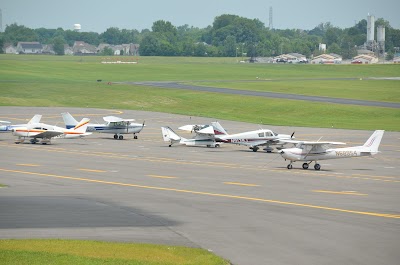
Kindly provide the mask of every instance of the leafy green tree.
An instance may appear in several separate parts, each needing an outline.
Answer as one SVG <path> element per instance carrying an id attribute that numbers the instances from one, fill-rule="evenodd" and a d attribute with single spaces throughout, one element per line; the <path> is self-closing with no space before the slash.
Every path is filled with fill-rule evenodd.
<path id="1" fill-rule="evenodd" d="M 342 54 L 340 46 L 336 43 L 332 43 L 329 47 L 328 45 L 328 53 L 332 53 L 339 54 L 340 56 L 341 52 Z"/>
<path id="2" fill-rule="evenodd" d="M 21 25 L 22 26 L 20 26 L 15 23 L 14 23 L 10 25 L 9 25 L 5 28 L 4 35 L 4 42 L 9 43 L 13 43 L 13 45 L 17 45 L 18 42 L 22 41 L 26 42 L 31 41 L 38 41 L 38 37 L 34 30 Z"/>
<path id="3" fill-rule="evenodd" d="M 156 56 L 161 54 L 161 44 L 159 38 L 157 38 L 156 34 L 152 33 L 153 34 L 148 34 L 148 35 L 144 37 L 140 44 L 140 54 L 144 56 Z"/>
<path id="4" fill-rule="evenodd" d="M 109 47 L 105 47 L 101 52 L 101 55 L 106 56 L 113 56 L 114 54 L 113 50 Z"/>
<path id="5" fill-rule="evenodd" d="M 60 36 L 53 38 L 53 48 L 56 55 L 64 55 L 65 53 L 64 47 L 65 41 L 65 40 Z"/>
<path id="6" fill-rule="evenodd" d="M 116 27 L 110 27 L 112 28 L 108 28 L 104 33 L 100 34 L 100 38 L 102 41 L 103 42 L 114 45 L 121 44 L 120 39 L 121 39 L 121 35 L 120 30 Z"/>

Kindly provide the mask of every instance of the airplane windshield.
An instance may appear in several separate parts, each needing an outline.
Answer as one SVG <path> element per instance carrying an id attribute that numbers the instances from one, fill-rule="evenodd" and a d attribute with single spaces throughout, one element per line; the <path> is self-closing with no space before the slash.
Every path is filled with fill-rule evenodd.
<path id="1" fill-rule="evenodd" d="M 278 136 L 278 134 L 274 132 L 272 132 L 273 136 Z"/>

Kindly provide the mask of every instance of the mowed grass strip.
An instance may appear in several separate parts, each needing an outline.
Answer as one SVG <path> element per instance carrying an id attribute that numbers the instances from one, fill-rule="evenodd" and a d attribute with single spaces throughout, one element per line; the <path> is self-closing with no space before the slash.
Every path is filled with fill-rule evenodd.
<path id="1" fill-rule="evenodd" d="M 140 110 L 161 112 L 195 116 L 208 117 L 215 120 L 222 119 L 240 121 L 263 125 L 273 125 L 357 129 L 371 130 L 380 129 L 395 131 L 400 131 L 400 109 L 359 106 L 335 104 L 245 96 L 159 88 L 128 85 L 111 85 L 93 82 L 84 86 L 77 84 L 64 84 L 32 83 L 24 85 L 9 83 L 0 96 L 0 105 L 9 106 L 85 107 L 94 108 Z M 138 121 L 141 117 L 135 117 Z"/>
<path id="2" fill-rule="evenodd" d="M 274 92 L 290 94 L 295 94 L 313 96 L 317 96 L 352 99 L 400 103 L 400 80 L 365 80 L 361 78 L 356 80 L 302 80 L 284 81 L 280 80 L 274 81 L 266 81 L 260 80 L 256 81 L 226 82 L 192 82 L 193 85 L 245 90 L 267 92 Z"/>
<path id="3" fill-rule="evenodd" d="M 80 107 L 153 111 L 249 122 L 257 124 L 314 127 L 325 127 L 372 130 L 379 129 L 400 131 L 400 109 L 346 105 L 244 96 L 118 84 L 108 85 L 107 82 L 148 81 L 181 81 L 201 83 L 197 81 L 214 80 L 208 84 L 230 88 L 325 96 L 395 102 L 399 101 L 399 81 L 367 80 L 335 80 L 301 81 L 293 79 L 306 78 L 386 77 L 400 76 L 400 65 L 301 65 L 239 64 L 232 58 L 138 57 L 139 63 L 133 65 L 101 64 L 102 57 L 48 56 L 9 55 L 0 55 L 0 106 Z M 261 79 L 276 78 L 288 79 L 287 81 L 271 82 L 253 82 L 257 76 Z"/>
<path id="4" fill-rule="evenodd" d="M 50 240 L 42 239 L 38 240 L 28 239 L 26 240 L 0 240 L 0 264 L 7 264 L 73 264 L 128 264 L 159 265 L 163 264 L 168 265 L 192 265 L 199 264 L 222 265 L 229 264 L 229 262 L 203 249 L 191 248 L 176 246 L 167 246 L 146 244 L 105 242 L 95 241 L 63 240 Z"/>

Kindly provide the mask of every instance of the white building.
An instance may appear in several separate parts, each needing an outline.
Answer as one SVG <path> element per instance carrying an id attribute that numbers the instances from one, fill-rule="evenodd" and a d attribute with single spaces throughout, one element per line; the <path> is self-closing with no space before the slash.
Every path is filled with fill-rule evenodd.
<path id="1" fill-rule="evenodd" d="M 18 42 L 17 47 L 17 53 L 30 54 L 41 54 L 43 50 L 43 45 L 38 42 Z"/>
<path id="2" fill-rule="evenodd" d="M 355 57 L 354 57 L 352 61 L 350 62 L 353 64 L 371 64 L 376 63 L 378 62 L 378 58 L 374 57 L 375 56 L 365 55 L 359 55 Z"/>
<path id="3" fill-rule="evenodd" d="M 334 54 L 321 54 L 321 55 L 314 57 L 311 61 L 312 64 L 339 64 L 342 62 L 342 58 L 340 55 Z"/>

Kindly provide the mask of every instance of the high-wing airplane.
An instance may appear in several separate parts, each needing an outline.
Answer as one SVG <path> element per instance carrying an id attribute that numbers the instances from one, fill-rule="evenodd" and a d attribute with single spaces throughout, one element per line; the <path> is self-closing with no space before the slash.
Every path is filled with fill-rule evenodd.
<path id="1" fill-rule="evenodd" d="M 216 141 L 219 142 L 229 143 L 248 146 L 252 151 L 256 152 L 260 146 L 265 146 L 264 150 L 270 152 L 274 149 L 270 146 L 278 146 L 277 149 L 282 149 L 286 142 L 281 140 L 289 140 L 294 138 L 294 132 L 290 135 L 282 134 L 278 134 L 270 130 L 266 129 L 262 129 L 234 134 L 228 134 L 219 122 L 212 122 L 216 136 Z"/>
<path id="2" fill-rule="evenodd" d="M 40 143 L 43 144 L 51 143 L 52 138 L 78 138 L 92 134 L 87 132 L 87 124 L 89 123 L 89 119 L 85 118 L 74 127 L 75 128 L 67 129 L 42 123 L 33 123 L 23 127 L 14 127 L 12 130 L 13 135 L 18 137 L 15 141 L 16 144 L 22 143 L 28 138 L 30 139 L 30 143 L 35 144 L 40 141 L 37 139 L 41 139 Z"/>
<path id="3" fill-rule="evenodd" d="M 296 161 L 304 161 L 303 166 L 302 164 L 303 169 L 308 169 L 310 163 L 315 162 L 314 169 L 319 171 L 321 167 L 317 161 L 320 160 L 334 159 L 367 156 L 371 156 L 377 154 L 380 143 L 384 133 L 384 130 L 376 130 L 365 143 L 364 145 L 344 148 L 335 148 L 331 149 L 329 145 L 343 145 L 346 143 L 338 142 L 322 142 L 318 141 L 314 142 L 306 141 L 300 141 L 288 140 L 287 143 L 297 143 L 296 147 L 281 150 L 281 156 L 286 160 L 290 160 L 290 164 L 286 165 L 288 169 L 292 169 L 292 163 Z"/>
<path id="4" fill-rule="evenodd" d="M 135 140 L 138 138 L 136 134 L 141 132 L 141 131 L 145 126 L 145 124 L 134 123 L 135 119 L 123 119 L 118 117 L 112 116 L 103 117 L 105 123 L 99 124 L 88 123 L 88 131 L 91 132 L 107 133 L 114 134 L 114 139 L 123 140 L 123 134 L 133 134 Z M 78 122 L 70 113 L 66 112 L 67 113 L 62 113 L 63 118 L 66 128 L 71 128 L 75 126 Z"/>
<path id="5" fill-rule="evenodd" d="M 8 125 L 4 125 L 4 124 L 8 124 L 12 123 L 8 121 L 4 121 L 0 120 L 0 132 L 5 132 L 9 131 L 6 129 L 8 129 Z"/>
<path id="6" fill-rule="evenodd" d="M 162 135 L 165 142 L 170 142 L 169 147 L 176 143 L 182 144 L 190 146 L 198 146 L 217 147 L 221 146 L 215 140 L 214 131 L 214 127 L 207 125 L 203 125 L 200 128 L 197 124 L 192 126 L 197 126 L 196 130 L 192 130 L 196 133 L 195 138 L 187 139 L 176 134 L 170 127 L 161 127 L 162 131 Z M 180 129 L 185 130 L 191 125 L 187 125 L 179 128 Z"/>
<path id="7" fill-rule="evenodd" d="M 40 122 L 42 115 L 37 114 L 33 116 L 33 117 L 29 122 L 25 124 L 9 125 L 0 125 L 0 132 L 11 132 L 13 128 L 20 127 L 25 127 L 31 125 L 31 124 L 40 123 Z M 10 122 L 6 121 L 0 121 L 0 124 L 10 124 Z"/>

